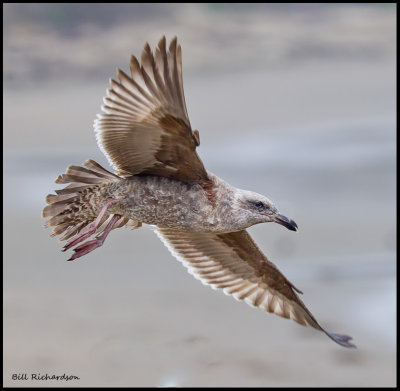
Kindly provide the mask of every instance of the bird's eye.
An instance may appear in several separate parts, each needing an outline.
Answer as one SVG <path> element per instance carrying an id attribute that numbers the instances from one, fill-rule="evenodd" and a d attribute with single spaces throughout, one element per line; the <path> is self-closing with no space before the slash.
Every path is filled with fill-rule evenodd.
<path id="1" fill-rule="evenodd" d="M 264 206 L 263 202 L 259 201 L 257 201 L 253 204 L 258 208 L 260 208 L 260 209 L 264 207 Z"/>

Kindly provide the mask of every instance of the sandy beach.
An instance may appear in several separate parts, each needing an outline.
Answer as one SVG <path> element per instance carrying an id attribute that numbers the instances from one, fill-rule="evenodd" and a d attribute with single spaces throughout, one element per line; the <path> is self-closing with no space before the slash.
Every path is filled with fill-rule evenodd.
<path id="1" fill-rule="evenodd" d="M 396 139 L 394 17 L 395 8 L 366 6 L 357 8 L 333 7 L 331 11 L 284 9 L 246 9 L 239 16 L 230 9 L 208 10 L 186 7 L 163 22 L 140 9 L 144 18 L 112 24 L 97 37 L 96 24 L 83 24 L 75 36 L 43 24 L 7 5 L 5 37 L 3 228 L 4 312 L 3 387 L 193 386 L 296 387 L 396 387 L 396 188 L 395 143 Z M 130 52 L 138 54 L 146 39 L 153 45 L 163 33 L 182 37 L 185 94 L 192 127 L 200 130 L 201 144 L 198 152 L 208 169 L 235 186 L 265 194 L 300 226 L 297 235 L 275 224 L 256 225 L 249 230 L 262 250 L 303 293 L 302 299 L 327 330 L 352 335 L 358 348 L 350 351 L 335 344 L 323 334 L 250 307 L 199 283 L 174 259 L 148 226 L 134 232 L 123 228 L 112 232 L 104 246 L 78 261 L 66 262 L 70 254 L 61 252 L 62 243 L 50 237 L 41 215 L 45 196 L 58 187 L 52 181 L 71 164 L 80 164 L 90 157 L 107 167 L 107 162 L 97 147 L 91 125 L 100 107 L 109 76 L 113 78 L 116 66 L 127 69 Z M 64 63 L 61 53 L 69 57 L 90 47 L 88 55 Z M 60 70 L 43 72 L 59 63 L 66 76 L 60 79 Z M 58 41 L 61 51 L 47 49 Z M 234 37 L 235 20 L 242 21 Z M 209 40 L 208 26 L 217 38 Z M 87 76 L 92 63 L 96 74 Z M 42 74 L 32 64 L 42 64 Z M 332 33 L 342 27 L 343 35 Z M 116 36 L 124 36 L 117 45 Z M 249 46 L 256 38 L 258 46 Z"/>

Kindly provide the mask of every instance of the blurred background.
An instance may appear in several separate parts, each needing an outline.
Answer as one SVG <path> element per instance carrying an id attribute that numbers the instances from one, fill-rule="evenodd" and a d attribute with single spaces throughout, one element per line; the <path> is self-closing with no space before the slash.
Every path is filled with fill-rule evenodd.
<path id="1" fill-rule="evenodd" d="M 4 386 L 396 386 L 395 173 L 395 57 L 396 4 L 347 4 L 3 4 L 3 132 L 4 351 Z M 71 255 L 60 252 L 62 244 L 48 234 L 41 216 L 45 196 L 57 187 L 52 181 L 71 164 L 80 164 L 90 157 L 108 168 L 107 161 L 97 147 L 91 125 L 117 67 L 128 70 L 130 53 L 139 56 L 146 40 L 153 48 L 164 33 L 169 41 L 176 34 L 182 46 L 185 97 L 192 126 L 200 131 L 201 143 L 198 151 L 208 169 L 235 186 L 265 194 L 276 203 L 281 212 L 296 221 L 300 229 L 298 235 L 275 224 L 258 225 L 249 229 L 259 246 L 279 268 L 304 294 L 301 298 L 327 330 L 352 335 L 358 350 L 344 350 L 319 332 L 260 311 L 199 283 L 174 259 L 148 226 L 136 231 L 121 229 L 113 231 L 102 248 L 75 262 L 65 262 Z M 14 381 L 11 374 L 77 375 L 78 381 Z"/>

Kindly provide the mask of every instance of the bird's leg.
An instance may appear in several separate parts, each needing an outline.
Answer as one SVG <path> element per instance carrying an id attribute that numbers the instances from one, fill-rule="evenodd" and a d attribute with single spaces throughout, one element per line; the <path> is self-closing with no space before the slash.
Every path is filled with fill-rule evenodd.
<path id="1" fill-rule="evenodd" d="M 63 248 L 62 251 L 65 251 L 86 239 L 90 236 L 95 233 L 96 230 L 99 225 L 102 218 L 106 212 L 108 208 L 108 207 L 117 202 L 117 200 L 113 199 L 111 199 L 105 203 L 96 219 L 91 223 L 81 230 L 78 236 L 69 240 Z"/>
<path id="2" fill-rule="evenodd" d="M 95 239 L 82 244 L 73 250 L 76 252 L 72 256 L 68 261 L 71 261 L 87 254 L 99 247 L 102 246 L 106 238 L 112 229 L 114 225 L 122 216 L 117 214 L 112 217 L 112 218 L 106 227 L 103 233 Z"/>

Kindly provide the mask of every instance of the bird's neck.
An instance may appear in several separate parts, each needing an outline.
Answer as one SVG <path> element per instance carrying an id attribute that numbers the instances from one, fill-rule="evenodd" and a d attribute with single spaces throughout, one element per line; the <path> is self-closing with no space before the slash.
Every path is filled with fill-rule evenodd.
<path id="1" fill-rule="evenodd" d="M 212 189 L 208 191 L 213 192 L 214 213 L 214 217 L 221 232 L 229 232 L 242 230 L 247 228 L 252 225 L 249 221 L 245 211 L 240 206 L 240 202 L 238 202 L 242 190 L 238 189 L 212 174 L 208 173 L 210 178 L 212 181 Z"/>

